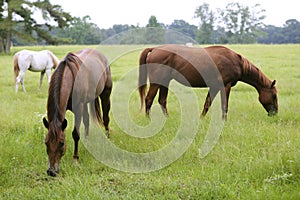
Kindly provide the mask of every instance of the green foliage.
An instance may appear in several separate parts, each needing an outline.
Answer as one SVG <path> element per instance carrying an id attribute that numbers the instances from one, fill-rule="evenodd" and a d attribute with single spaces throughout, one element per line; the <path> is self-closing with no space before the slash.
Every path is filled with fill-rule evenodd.
<path id="1" fill-rule="evenodd" d="M 197 26 L 193 25 L 191 25 L 185 21 L 183 20 L 174 20 L 168 28 L 172 30 L 178 31 L 178 32 L 183 34 L 190 38 L 195 39 L 195 32 L 197 28 Z"/>
<path id="2" fill-rule="evenodd" d="M 261 43 L 268 43 L 266 44 L 275 43 L 281 43 L 279 44 L 288 43 L 300 43 L 300 22 L 295 19 L 290 19 L 289 21 L 288 19 L 282 28 L 269 25 L 262 29 L 266 34 L 264 37 L 261 37 L 257 40 Z"/>
<path id="3" fill-rule="evenodd" d="M 263 24 L 262 21 L 266 16 L 263 14 L 265 10 L 260 8 L 259 3 L 252 7 L 244 6 L 238 3 L 230 3 L 226 6 L 225 10 L 221 11 L 221 19 L 226 25 L 225 29 L 227 30 L 229 43 L 254 43 L 259 35 L 260 31 L 259 31 Z"/>
<path id="4" fill-rule="evenodd" d="M 54 26 L 47 23 L 52 20 L 52 21 L 56 22 L 59 28 L 67 27 L 73 18 L 70 14 L 63 11 L 60 5 L 52 5 L 48 0 L 44 1 L 39 0 L 34 2 L 21 0 L 6 0 L 0 2 L 1 9 L 0 32 L 0 52 L 4 52 L 8 53 L 10 52 L 12 37 L 14 36 L 23 39 L 32 41 L 34 37 L 37 40 L 41 39 L 45 40 L 49 44 L 54 45 L 59 44 L 60 38 L 56 38 L 49 34 L 53 27 Z M 42 11 L 42 16 L 46 23 L 39 24 L 33 17 L 34 13 L 37 10 Z"/>
<path id="5" fill-rule="evenodd" d="M 68 13 L 64 12 L 62 8 L 58 5 L 53 5 L 48 1 L 35 1 L 31 2 L 20 0 L 0 1 L 0 52 L 10 52 L 10 40 L 15 45 L 36 45 L 79 44 L 101 44 L 157 44 L 172 43 L 183 44 L 187 42 L 186 38 L 191 38 L 188 42 L 204 44 L 252 43 L 300 43 L 299 22 L 295 19 L 288 19 L 283 27 L 265 26 L 262 22 L 266 16 L 264 14 L 265 10 L 258 4 L 251 6 L 246 6 L 240 3 L 230 3 L 224 8 L 220 8 L 216 10 L 211 10 L 208 3 L 204 3 L 195 9 L 194 15 L 199 21 L 198 27 L 176 18 L 170 25 L 160 23 L 154 15 L 150 16 L 148 23 L 145 27 L 141 27 L 127 24 L 114 24 L 111 28 L 103 29 L 94 24 L 89 16 L 85 16 L 81 18 L 73 17 Z M 33 17 L 33 12 L 40 10 L 45 23 L 39 24 Z M 56 22 L 57 26 L 53 26 L 52 21 Z M 173 34 L 176 32 L 180 34 Z"/>
<path id="6" fill-rule="evenodd" d="M 215 14 L 210 10 L 209 5 L 210 4 L 204 3 L 196 9 L 195 13 L 195 17 L 198 18 L 199 18 L 200 22 L 199 29 L 196 33 L 196 40 L 201 44 L 208 44 L 212 43 L 212 37 L 214 30 L 215 17 L 214 16 Z"/>
<path id="7" fill-rule="evenodd" d="M 76 44 L 98 44 L 101 42 L 101 38 L 100 29 L 94 24 L 88 21 L 90 21 L 91 20 L 89 16 L 86 16 L 81 19 L 82 18 L 75 18 L 71 26 L 63 29 L 57 29 L 57 35 L 62 38 L 69 38 L 69 40 L 67 40 L 67 43 Z"/>
<path id="8" fill-rule="evenodd" d="M 159 24 L 155 16 L 151 16 L 148 21 L 148 23 L 146 26 L 146 31 L 144 36 L 145 38 L 145 44 L 161 44 L 165 43 L 164 37 L 165 31 L 161 25 L 162 24 Z"/>
<path id="9" fill-rule="evenodd" d="M 195 17 L 199 19 L 199 28 L 196 33 L 196 39 L 199 43 L 203 44 L 214 43 L 254 43 L 257 41 L 257 37 L 262 35 L 261 28 L 263 24 L 262 21 L 266 16 L 262 14 L 266 11 L 260 8 L 259 3 L 252 7 L 246 6 L 239 3 L 228 3 L 225 9 L 218 9 L 218 12 L 214 12 L 209 8 L 209 4 L 204 3 L 196 9 L 195 13 Z"/>
<path id="10" fill-rule="evenodd" d="M 50 177 L 46 174 L 47 164 L 47 156 L 44 141 L 46 130 L 42 124 L 42 118 L 46 113 L 47 89 L 47 82 L 43 85 L 40 92 L 38 92 L 39 73 L 26 72 L 25 79 L 27 94 L 20 91 L 16 94 L 14 90 L 12 55 L 0 55 L 1 64 L 0 71 L 0 174 L 0 199 L 299 199 L 300 171 L 300 148 L 299 144 L 300 116 L 299 87 L 300 83 L 299 58 L 300 45 L 230 45 L 229 47 L 242 54 L 259 67 L 269 78 L 277 80 L 277 84 L 279 104 L 279 115 L 269 118 L 257 99 L 258 95 L 255 89 L 248 85 L 239 82 L 231 91 L 229 105 L 228 119 L 223 128 L 221 137 L 215 147 L 205 159 L 199 159 L 199 148 L 203 141 L 210 122 L 210 111 L 205 119 L 196 116 L 200 123 L 197 134 L 193 142 L 184 155 L 169 166 L 160 170 L 148 173 L 128 173 L 112 169 L 99 162 L 86 150 L 81 141 L 79 147 L 80 160 L 78 165 L 74 164 L 72 159 L 73 151 L 73 141 L 72 137 L 73 121 L 73 113 L 67 112 L 67 117 L 69 124 L 66 130 L 67 151 L 61 162 L 61 171 L 59 176 L 55 178 Z M 134 152 L 147 152 L 160 148 L 173 138 L 180 123 L 180 105 L 175 95 L 171 91 L 168 97 L 168 106 L 170 115 L 166 120 L 166 125 L 157 135 L 146 139 L 139 139 L 129 136 L 121 130 L 111 113 L 111 142 L 123 149 Z M 77 46 L 46 46 L 61 59 L 70 51 L 75 51 L 87 47 L 100 49 L 108 55 L 132 49 L 140 49 L 131 52 L 114 61 L 111 65 L 111 69 L 115 86 L 128 70 L 137 69 L 139 53 L 146 46 Z M 149 119 L 139 112 L 139 101 L 137 91 L 134 90 L 128 103 L 130 108 L 131 116 L 126 116 L 141 125 L 149 123 Z M 206 89 L 195 89 L 199 102 L 199 109 L 202 108 L 207 91 Z M 32 50 L 43 50 L 44 46 L 24 47 Z M 12 47 L 12 53 L 24 48 Z M 215 101 L 213 105 L 220 109 Z M 158 104 L 156 99 L 154 103 L 154 107 Z M 152 119 L 157 116 L 151 115 Z"/>

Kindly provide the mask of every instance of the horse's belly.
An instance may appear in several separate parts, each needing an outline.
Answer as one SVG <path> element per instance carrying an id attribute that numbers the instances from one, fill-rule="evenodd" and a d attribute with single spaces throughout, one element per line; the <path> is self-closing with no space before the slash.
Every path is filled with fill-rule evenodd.
<path id="1" fill-rule="evenodd" d="M 40 72 L 46 69 L 42 68 L 39 68 L 30 66 L 28 70 L 32 71 L 33 72 Z"/>
<path id="2" fill-rule="evenodd" d="M 191 87 L 207 87 L 206 83 L 204 82 L 202 78 L 195 80 L 188 80 L 182 77 L 180 78 L 174 78 L 176 81 L 186 86 Z"/>
<path id="3" fill-rule="evenodd" d="M 180 83 L 186 86 L 191 87 L 207 87 L 207 85 L 201 75 L 198 73 L 197 72 L 191 73 L 191 69 L 188 74 L 182 71 L 178 73 L 179 72 L 174 73 L 173 71 L 172 78 L 174 79 Z"/>

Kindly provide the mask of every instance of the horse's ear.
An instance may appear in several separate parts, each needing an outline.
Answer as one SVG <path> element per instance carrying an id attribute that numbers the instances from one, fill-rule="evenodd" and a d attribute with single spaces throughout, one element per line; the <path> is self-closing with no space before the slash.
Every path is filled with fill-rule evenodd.
<path id="1" fill-rule="evenodd" d="M 65 118 L 62 124 L 62 129 L 64 132 L 64 130 L 67 126 L 67 120 Z"/>
<path id="2" fill-rule="evenodd" d="M 46 129 L 47 128 L 48 129 L 49 128 L 49 124 L 46 118 L 44 116 L 43 121 L 43 123 Z"/>
<path id="3" fill-rule="evenodd" d="M 273 88 L 275 86 L 276 82 L 276 80 L 273 80 L 272 85 L 271 83 L 271 88 Z"/>

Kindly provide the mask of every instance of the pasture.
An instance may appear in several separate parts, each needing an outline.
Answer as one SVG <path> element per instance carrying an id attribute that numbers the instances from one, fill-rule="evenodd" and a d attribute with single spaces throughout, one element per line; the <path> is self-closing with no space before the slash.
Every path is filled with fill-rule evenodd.
<path id="1" fill-rule="evenodd" d="M 196 95 L 199 112 L 197 116 L 192 115 L 189 120 L 199 120 L 195 138 L 184 154 L 171 164 L 159 170 L 145 173 L 136 173 L 113 169 L 98 161 L 84 146 L 81 139 L 79 146 L 79 165 L 73 164 L 73 141 L 71 133 L 73 129 L 73 114 L 68 111 L 67 118 L 69 123 L 66 130 L 67 150 L 60 164 L 61 170 L 59 176 L 54 178 L 47 175 L 47 156 L 44 142 L 46 131 L 42 123 L 42 119 L 46 112 L 48 84 L 44 81 L 40 91 L 38 91 L 39 78 L 40 74 L 27 71 L 25 75 L 25 84 L 27 93 L 20 91 L 15 93 L 12 58 L 14 53 L 24 48 L 35 50 L 49 49 L 61 60 L 67 52 L 79 50 L 87 46 L 59 46 L 13 47 L 11 55 L 0 55 L 0 199 L 300 199 L 300 90 L 300 68 L 299 59 L 300 45 L 229 45 L 228 47 L 242 54 L 263 71 L 271 80 L 276 79 L 277 83 L 279 111 L 278 115 L 274 117 L 269 117 L 258 100 L 258 92 L 249 85 L 239 82 L 232 88 L 229 101 L 228 117 L 223 127 L 220 138 L 210 153 L 204 158 L 199 158 L 199 150 L 203 142 L 211 120 L 211 110 L 203 120 L 200 115 L 208 89 L 192 89 Z M 144 153 L 158 150 L 168 144 L 175 136 L 181 122 L 181 103 L 171 91 L 168 97 L 168 104 L 169 118 L 163 117 L 156 98 L 152 109 L 151 118 L 163 118 L 164 126 L 156 135 L 146 138 L 135 138 L 125 133 L 111 111 L 111 142 L 120 148 L 132 152 Z M 138 58 L 143 46 L 104 46 L 100 48 L 107 57 L 112 60 L 111 71 L 114 83 L 112 95 L 112 107 L 118 107 L 114 103 L 114 98 L 119 97 L 118 84 L 130 70 L 137 75 Z M 139 112 L 140 103 L 137 90 L 131 90 L 128 99 L 129 116 L 124 113 L 123 119 L 132 121 L 139 126 L 144 126 L 152 122 L 144 114 Z M 120 96 L 121 100 L 126 102 L 127 98 Z M 133 84 L 137 84 L 137 80 L 132 79 Z"/>

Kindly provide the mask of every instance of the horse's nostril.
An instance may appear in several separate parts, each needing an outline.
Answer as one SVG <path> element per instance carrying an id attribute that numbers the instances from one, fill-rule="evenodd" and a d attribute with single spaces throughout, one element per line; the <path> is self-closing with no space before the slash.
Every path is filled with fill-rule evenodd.
<path id="1" fill-rule="evenodd" d="M 56 173 L 53 171 L 49 169 L 48 168 L 47 173 L 48 175 L 54 177 L 56 177 Z"/>

